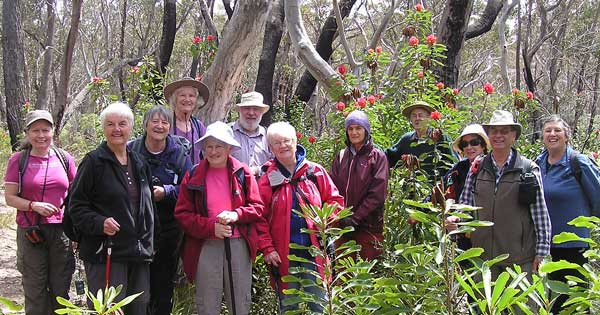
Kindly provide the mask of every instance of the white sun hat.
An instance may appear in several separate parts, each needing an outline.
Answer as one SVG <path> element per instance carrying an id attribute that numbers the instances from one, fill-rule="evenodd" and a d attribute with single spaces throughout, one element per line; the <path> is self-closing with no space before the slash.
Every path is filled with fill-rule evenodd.
<path id="1" fill-rule="evenodd" d="M 197 145 L 198 143 L 203 150 L 204 146 L 204 142 L 207 138 L 212 137 L 222 142 L 232 146 L 233 151 L 239 150 L 241 147 L 240 143 L 234 138 L 233 132 L 230 126 L 225 123 L 221 121 L 216 121 L 207 127 L 205 135 L 196 141 Z"/>

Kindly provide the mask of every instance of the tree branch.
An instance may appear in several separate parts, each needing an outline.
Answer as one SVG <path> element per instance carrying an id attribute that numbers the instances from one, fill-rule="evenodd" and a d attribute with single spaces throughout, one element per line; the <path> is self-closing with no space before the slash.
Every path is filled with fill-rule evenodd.
<path id="1" fill-rule="evenodd" d="M 348 61 L 352 69 L 356 69 L 359 66 L 354 58 L 352 51 L 346 39 L 343 22 L 343 20 L 337 0 L 333 0 L 333 8 L 336 20 L 338 34 L 341 43 L 346 53 Z"/>
<path id="2" fill-rule="evenodd" d="M 486 6 L 482 15 L 476 22 L 469 26 L 465 35 L 466 40 L 468 40 L 477 37 L 486 33 L 491 29 L 503 5 L 503 0 L 488 0 Z"/>

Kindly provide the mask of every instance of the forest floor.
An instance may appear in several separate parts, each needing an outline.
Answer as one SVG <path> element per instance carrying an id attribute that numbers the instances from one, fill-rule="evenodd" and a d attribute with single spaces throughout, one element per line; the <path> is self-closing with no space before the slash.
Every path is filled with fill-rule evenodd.
<path id="1" fill-rule="evenodd" d="M 16 255 L 17 255 L 16 232 L 17 227 L 14 219 L 16 210 L 7 206 L 5 202 L 4 189 L 0 187 L 0 296 L 16 302 L 22 304 L 24 299 L 21 281 L 21 274 L 18 272 L 16 264 L 17 260 Z"/>

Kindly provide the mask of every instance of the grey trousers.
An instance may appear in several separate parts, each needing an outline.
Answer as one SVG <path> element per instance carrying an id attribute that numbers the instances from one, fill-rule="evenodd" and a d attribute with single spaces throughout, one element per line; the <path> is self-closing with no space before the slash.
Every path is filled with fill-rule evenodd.
<path id="1" fill-rule="evenodd" d="M 117 297 L 115 302 L 119 301 L 128 296 L 141 292 L 144 292 L 132 302 L 124 307 L 125 314 L 130 315 L 145 315 L 147 311 L 150 294 L 150 272 L 149 263 L 144 262 L 140 263 L 133 263 L 111 262 L 109 286 L 117 287 L 119 285 L 123 285 L 122 291 Z M 105 289 L 105 278 L 106 264 L 93 264 L 84 262 L 88 287 L 89 291 L 96 296 L 98 289 Z M 93 308 L 91 301 L 88 301 L 88 307 Z"/>
<path id="2" fill-rule="evenodd" d="M 34 245 L 26 239 L 25 234 L 26 228 L 18 227 L 17 232 L 17 267 L 22 276 L 22 281 L 25 298 L 25 314 L 30 315 L 41 315 L 54 314 L 54 310 L 62 307 L 56 301 L 56 297 L 60 296 L 67 299 L 72 276 L 75 268 L 74 258 L 69 239 L 63 234 L 62 224 L 41 224 L 40 228 L 46 240 L 44 243 Z"/>
<path id="3" fill-rule="evenodd" d="M 230 314 L 232 314 L 232 307 L 231 294 L 228 270 L 228 263 L 226 259 L 224 241 L 222 240 L 206 240 L 203 245 L 199 258 L 195 282 L 196 288 L 196 299 L 198 310 L 198 314 L 209 315 L 219 315 L 221 310 L 221 305 L 223 293 L 225 293 L 225 299 Z M 245 315 L 250 313 L 251 301 L 252 264 L 246 242 L 243 238 L 235 238 L 230 240 L 231 244 L 232 260 L 232 269 L 236 311 L 236 315 Z"/>

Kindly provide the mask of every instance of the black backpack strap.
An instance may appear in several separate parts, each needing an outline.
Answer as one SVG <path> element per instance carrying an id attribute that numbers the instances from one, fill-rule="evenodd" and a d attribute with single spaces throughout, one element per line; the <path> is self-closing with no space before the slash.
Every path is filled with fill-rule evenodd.
<path id="1" fill-rule="evenodd" d="M 66 152 L 62 149 L 53 146 L 52 149 L 55 153 L 67 175 L 68 178 L 69 176 L 69 172 L 70 166 L 69 162 L 67 158 Z"/>
<path id="2" fill-rule="evenodd" d="M 247 190 L 245 177 L 245 173 L 243 168 L 239 168 L 234 174 L 241 186 L 244 194 L 244 198 L 248 197 L 247 196 Z"/>
<path id="3" fill-rule="evenodd" d="M 138 152 L 136 153 L 141 153 L 142 151 L 142 138 L 138 138 L 132 141 L 131 151 Z"/>
<path id="4" fill-rule="evenodd" d="M 569 156 L 569 161 L 571 169 L 575 178 L 580 185 L 582 184 L 581 182 L 581 178 L 582 174 L 581 167 L 579 163 L 578 156 L 580 153 L 577 151 L 573 150 Z"/>
<path id="5" fill-rule="evenodd" d="M 179 151 L 178 156 L 175 163 L 175 172 L 183 179 L 184 171 L 185 159 L 190 153 L 192 148 L 190 142 L 185 138 L 180 136 L 172 135 L 174 140 L 180 147 Z"/>
<path id="6" fill-rule="evenodd" d="M 28 149 L 21 150 L 21 154 L 19 158 L 18 167 L 19 176 L 18 189 L 18 195 L 20 196 L 22 192 L 22 185 L 24 173 L 26 170 L 31 150 L 31 148 L 26 148 Z"/>
<path id="7" fill-rule="evenodd" d="M 199 138 L 203 135 L 200 135 L 200 125 L 198 119 L 193 116 L 191 116 L 191 121 L 194 126 L 194 127 L 198 133 L 198 138 Z"/>

